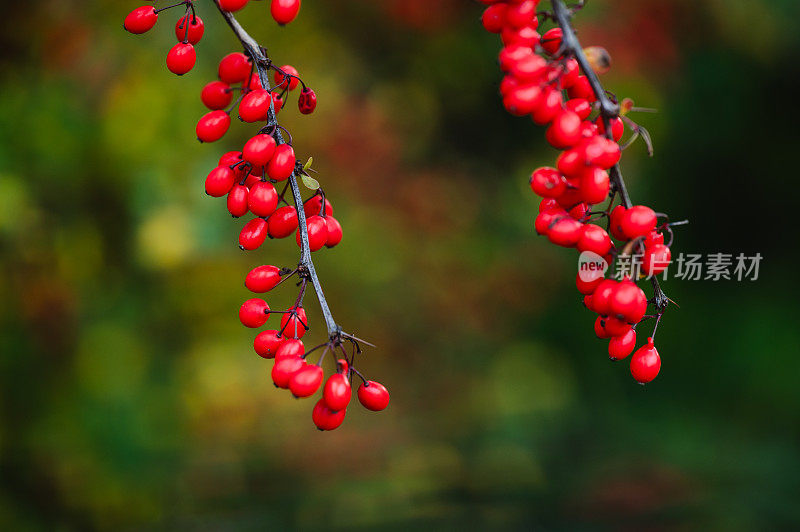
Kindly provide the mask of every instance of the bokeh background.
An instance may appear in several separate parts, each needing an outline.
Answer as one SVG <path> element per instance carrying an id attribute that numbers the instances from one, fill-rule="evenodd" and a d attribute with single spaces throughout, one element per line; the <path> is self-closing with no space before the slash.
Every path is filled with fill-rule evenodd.
<path id="1" fill-rule="evenodd" d="M 615 63 L 603 80 L 611 90 L 659 113 L 636 116 L 656 142 L 653 160 L 639 143 L 625 153 L 623 170 L 634 198 L 692 223 L 678 231 L 674 253 L 762 253 L 761 275 L 756 282 L 665 282 L 665 290 L 680 304 L 665 315 L 656 340 L 664 361 L 661 376 L 645 388 L 632 382 L 626 363 L 611 363 L 574 291 L 575 255 L 534 236 L 532 224 L 537 202 L 526 185 L 531 169 L 554 160 L 539 127 L 505 114 L 496 95 L 498 38 L 481 30 L 479 4 L 460 0 L 305 1 L 298 21 L 281 30 L 270 20 L 265 2 L 252 2 L 239 17 L 279 64 L 293 63 L 321 98 L 317 114 L 301 117 L 292 102 L 281 115 L 301 155 L 311 155 L 346 233 L 341 246 L 315 255 L 337 321 L 378 345 L 362 361 L 361 369 L 390 388 L 393 403 L 379 415 L 353 406 L 342 429 L 320 434 L 309 420 L 313 401 L 298 401 L 271 386 L 268 363 L 252 353 L 252 336 L 237 320 L 245 272 L 262 262 L 290 266 L 298 253 L 293 241 L 270 241 L 258 252 L 244 253 L 235 244 L 241 223 L 203 193 L 203 179 L 222 152 L 240 147 L 253 129 L 239 124 L 216 146 L 196 143 L 192 128 L 203 111 L 198 94 L 222 55 L 238 45 L 208 1 L 197 2 L 207 27 L 194 72 L 177 79 L 163 65 L 179 13 L 165 12 L 154 31 L 139 37 L 123 33 L 120 21 L 137 2 L 36 1 L 4 4 L 0 48 L 0 518 L 4 530 L 155 529 L 543 529 L 786 529 L 800 526 L 800 423 L 797 242 L 793 213 L 799 192 L 797 171 L 800 5 L 795 1 L 592 0 L 576 20 L 584 44 L 604 44 Z M 324 337 L 313 296 L 308 297 L 312 341 Z M 269 297 L 273 306 L 287 306 L 295 296 L 289 287 Z"/>

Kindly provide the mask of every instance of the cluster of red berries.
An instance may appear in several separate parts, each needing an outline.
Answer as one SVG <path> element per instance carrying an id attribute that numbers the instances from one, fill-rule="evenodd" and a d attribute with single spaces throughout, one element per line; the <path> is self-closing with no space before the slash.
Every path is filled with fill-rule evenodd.
<path id="1" fill-rule="evenodd" d="M 368 410 L 379 411 L 385 409 L 389 402 L 389 393 L 381 383 L 365 379 L 353 366 L 354 352 L 350 358 L 339 340 L 332 340 L 306 351 L 302 338 L 309 328 L 305 310 L 300 305 L 303 288 L 300 295 L 290 310 L 274 312 L 262 298 L 251 298 L 244 302 L 239 311 L 240 320 L 245 327 L 256 328 L 264 326 L 273 312 L 281 314 L 280 326 L 276 329 L 263 330 L 254 338 L 254 350 L 261 357 L 275 360 L 271 373 L 272 379 L 276 387 L 290 390 L 296 398 L 308 397 L 317 392 L 322 385 L 324 374 L 321 364 L 327 353 L 332 350 L 341 349 L 345 357 L 336 361 L 336 372 L 329 377 L 325 383 L 322 397 L 312 410 L 312 418 L 319 430 L 333 430 L 342 423 L 351 398 L 350 378 L 355 374 L 363 380 L 357 392 L 358 399 Z M 296 273 L 303 277 L 303 272 L 298 270 L 280 269 L 276 266 L 264 265 L 253 269 L 245 278 L 245 287 L 257 294 L 268 292 Z M 316 364 L 307 363 L 306 358 L 321 347 L 325 349 Z"/>
<path id="2" fill-rule="evenodd" d="M 178 43 L 171 48 L 167 55 L 166 62 L 168 69 L 176 75 L 183 75 L 192 70 L 196 62 L 196 54 L 194 46 L 200 41 L 204 33 L 204 24 L 201 18 L 195 14 L 194 0 L 185 1 L 159 9 L 151 5 L 138 7 L 128 14 L 124 21 L 124 28 L 128 31 L 135 34 L 143 34 L 153 28 L 157 21 L 160 12 L 174 7 L 185 6 L 185 14 L 176 22 L 175 31 Z M 282 25 L 289 24 L 297 15 L 300 8 L 300 0 L 271 0 L 271 12 L 275 21 Z M 247 4 L 249 0 L 217 0 L 218 5 L 223 9 L 231 12 L 240 10 Z M 302 112 L 307 114 L 313 111 L 313 105 L 310 111 L 303 111 L 307 104 L 302 103 L 302 94 L 300 106 Z M 315 96 L 310 91 L 315 104 Z"/>
<path id="3" fill-rule="evenodd" d="M 481 0 L 487 6 L 481 18 L 486 30 L 500 35 L 504 46 L 499 55 L 499 64 L 505 75 L 500 85 L 504 108 L 514 116 L 529 116 L 538 125 L 547 126 L 546 139 L 550 145 L 561 151 L 554 167 L 537 168 L 531 175 L 530 186 L 542 199 L 535 222 L 535 230 L 554 244 L 596 254 L 610 265 L 620 256 L 643 250 L 642 272 L 648 275 L 660 274 L 669 264 L 670 250 L 664 243 L 663 231 L 668 225 L 658 226 L 657 214 L 649 207 L 641 205 L 612 207 L 616 193 L 608 173 L 617 167 L 621 154 L 620 141 L 626 129 L 621 116 L 604 116 L 600 109 L 599 96 L 571 50 L 564 48 L 562 27 L 555 27 L 539 35 L 538 0 Z M 620 281 L 604 278 L 607 269 L 600 268 L 593 272 L 578 272 L 576 284 L 586 307 L 598 314 L 594 326 L 597 337 L 609 339 L 609 357 L 617 361 L 633 353 L 636 345 L 636 325 L 645 319 L 649 302 L 643 290 L 627 275 Z M 633 377 L 642 384 L 652 381 L 660 371 L 660 357 L 649 337 L 647 343 L 633 354 L 630 366 Z M 591 207 L 610 199 L 608 208 L 596 213 Z M 591 221 L 606 220 L 607 230 Z"/>
<path id="4" fill-rule="evenodd" d="M 364 378 L 354 366 L 355 355 L 360 352 L 359 340 L 329 326 L 329 341 L 306 351 L 301 339 L 310 328 L 302 301 L 313 272 L 305 253 L 336 246 L 343 238 L 342 227 L 332 215 L 332 205 L 316 182 L 307 173 L 310 163 L 303 165 L 297 161 L 289 133 L 276 121 L 286 94 L 302 85 L 298 106 L 303 115 L 312 113 L 316 106 L 316 94 L 304 84 L 295 68 L 288 64 L 278 68 L 264 55 L 255 59 L 260 51 L 251 49 L 252 57 L 239 52 L 228 54 L 220 61 L 217 80 L 210 82 L 202 89 L 201 100 L 210 111 L 197 123 L 196 134 L 201 142 L 213 142 L 223 137 L 231 125 L 230 112 L 237 107 L 240 120 L 250 123 L 263 123 L 258 133 L 247 141 L 241 150 L 224 153 L 205 181 L 205 192 L 212 197 L 227 197 L 227 209 L 234 218 L 251 213 L 255 216 L 245 224 L 239 235 L 239 247 L 244 250 L 256 250 L 269 238 L 285 238 L 295 233 L 302 259 L 296 269 L 259 266 L 246 275 L 245 286 L 252 292 L 262 295 L 296 274 L 300 279 L 300 293 L 292 306 L 285 311 L 274 311 L 262 298 L 247 299 L 239 310 L 240 321 L 248 328 L 262 328 L 272 314 L 282 314 L 279 328 L 258 332 L 253 347 L 260 357 L 276 360 L 271 373 L 275 386 L 290 389 L 295 397 L 310 397 L 321 387 L 324 375 L 321 364 L 328 351 L 341 350 L 343 357 L 336 362 L 336 372 L 326 380 L 322 397 L 313 409 L 312 418 L 319 430 L 332 430 L 342 424 L 351 396 L 350 380 L 355 374 L 363 381 L 356 394 L 367 409 L 376 411 L 386 409 L 390 396 L 383 385 Z M 194 45 L 203 37 L 203 21 L 195 14 L 193 1 L 187 0 L 169 7 L 186 6 L 186 13 L 175 26 L 179 42 L 167 58 L 168 69 L 177 74 L 188 72 L 195 65 Z M 161 10 L 143 5 L 125 18 L 125 28 L 134 33 L 144 33 L 153 27 Z M 272 0 L 272 15 L 278 23 L 285 24 L 294 19 L 300 7 L 300 0 Z M 294 198 L 301 198 L 294 177 L 302 177 L 306 185 L 317 190 L 301 206 L 291 205 L 284 197 L 290 189 Z M 216 0 L 220 8 L 231 13 L 247 5 L 247 0 Z M 317 364 L 308 364 L 305 357 L 324 346 L 324 350 Z M 270 70 L 274 71 L 272 86 L 264 87 Z M 274 186 L 285 182 L 280 195 Z M 348 343 L 354 348 L 350 355 L 344 347 Z M 234 103 L 234 91 L 241 92 Z M 290 141 L 285 143 L 283 132 Z"/>

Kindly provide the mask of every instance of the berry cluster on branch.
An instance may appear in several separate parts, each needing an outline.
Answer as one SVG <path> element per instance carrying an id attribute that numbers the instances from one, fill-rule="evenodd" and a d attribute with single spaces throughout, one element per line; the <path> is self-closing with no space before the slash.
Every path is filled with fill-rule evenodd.
<path id="1" fill-rule="evenodd" d="M 655 330 L 670 301 L 663 293 L 656 278 L 671 262 L 672 227 L 684 222 L 670 223 L 667 217 L 644 205 L 632 205 L 619 166 L 622 150 L 638 137 L 644 138 L 652 155 L 648 132 L 629 118 L 628 112 L 637 110 L 630 99 L 620 101 L 602 87 L 597 75 L 611 67 L 608 53 L 600 47 L 581 48 L 570 19 L 585 4 L 585 0 L 568 8 L 561 0 L 551 0 L 552 11 L 537 11 L 539 0 L 480 0 L 487 6 L 481 18 L 486 31 L 500 34 L 504 46 L 499 55 L 499 63 L 504 75 L 499 89 L 505 109 L 514 116 L 529 116 L 536 124 L 547 127 L 545 136 L 548 143 L 561 152 L 554 166 L 538 168 L 531 174 L 530 187 L 542 198 L 534 229 L 553 244 L 596 256 L 601 264 L 615 264 L 623 274 L 621 280 L 606 278 L 606 268 L 577 273 L 576 284 L 585 306 L 596 314 L 594 329 L 599 338 L 609 339 L 608 354 L 613 361 L 631 356 L 630 369 L 635 380 L 642 384 L 652 381 L 660 371 L 661 359 L 654 345 Z M 655 318 L 655 327 L 645 343 L 635 352 L 638 327 L 644 320 Z M 650 299 L 636 283 L 645 277 L 650 279 L 655 294 Z M 554 21 L 554 27 L 540 34 L 539 21 Z M 628 141 L 620 145 L 627 128 L 632 132 Z M 640 265 L 630 260 L 633 256 L 642 257 Z M 664 233 L 670 236 L 669 244 L 664 243 Z M 607 201 L 605 207 L 594 207 Z"/>
<path id="2" fill-rule="evenodd" d="M 343 331 L 333 318 L 312 260 L 312 252 L 336 246 L 343 238 L 342 227 L 332 214 L 332 205 L 318 181 L 310 176 L 311 158 L 304 164 L 297 160 L 289 132 L 278 123 L 277 116 L 290 92 L 302 86 L 297 106 L 302 114 L 310 114 L 316 109 L 317 97 L 291 65 L 275 66 L 264 50 L 241 26 L 231 12 L 244 8 L 248 0 L 211 0 L 243 47 L 243 52 L 233 52 L 223 57 L 219 64 L 218 79 L 209 83 L 201 91 L 201 101 L 210 111 L 197 122 L 196 135 L 201 142 L 214 142 L 223 137 L 231 126 L 231 112 L 236 108 L 241 122 L 259 124 L 259 130 L 240 150 L 224 153 L 205 181 L 205 191 L 211 197 L 226 197 L 227 210 L 235 219 L 251 213 L 255 216 L 243 226 L 239 236 L 239 247 L 247 252 L 257 249 L 268 239 L 282 239 L 294 234 L 300 250 L 300 260 L 295 268 L 260 265 L 247 274 L 244 285 L 255 294 L 267 293 L 296 276 L 299 292 L 294 302 L 287 310 L 274 310 L 259 296 L 244 301 L 239 311 L 240 322 L 248 328 L 263 328 L 274 313 L 280 315 L 280 324 L 273 329 L 259 331 L 254 340 L 254 351 L 263 358 L 275 360 L 270 374 L 276 387 L 289 389 L 296 398 L 313 396 L 321 387 L 324 391 L 312 411 L 312 419 L 319 430 L 333 430 L 341 425 L 351 398 L 351 380 L 355 375 L 362 380 L 356 395 L 365 408 L 376 411 L 386 409 L 390 395 L 382 384 L 366 379 L 355 366 L 355 359 L 367 342 Z M 124 27 L 132 33 L 141 34 L 153 28 L 161 11 L 183 6 L 185 13 L 176 23 L 175 32 L 179 42 L 168 54 L 167 67 L 178 76 L 190 72 L 196 61 L 194 46 L 203 37 L 204 23 L 196 14 L 194 0 L 184 1 L 158 9 L 151 5 L 138 7 L 125 18 Z M 301 339 L 310 328 L 303 303 L 309 284 L 315 290 L 325 322 L 328 340 L 308 350 Z M 271 0 L 271 14 L 277 23 L 284 25 L 295 19 L 300 7 L 300 0 Z M 334 370 L 326 381 L 322 365 L 328 353 L 333 360 Z M 297 180 L 315 192 L 304 201 Z M 307 358 L 317 350 L 321 353 L 315 363 L 308 363 Z M 280 194 L 274 185 L 281 185 Z"/>

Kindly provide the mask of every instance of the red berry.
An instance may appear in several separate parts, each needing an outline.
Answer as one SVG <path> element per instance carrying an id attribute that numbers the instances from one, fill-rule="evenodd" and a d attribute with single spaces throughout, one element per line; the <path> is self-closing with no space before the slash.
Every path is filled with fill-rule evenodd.
<path id="1" fill-rule="evenodd" d="M 284 335 L 290 338 L 302 338 L 306 331 L 308 322 L 305 310 L 301 307 L 298 307 L 295 312 L 283 313 L 281 321 L 281 329 Z"/>
<path id="2" fill-rule="evenodd" d="M 243 121 L 252 123 L 259 121 L 266 120 L 267 114 L 271 100 L 271 96 L 269 92 L 263 89 L 257 89 L 248 93 L 242 100 L 239 105 L 239 116 Z"/>
<path id="3" fill-rule="evenodd" d="M 211 110 L 218 110 L 223 109 L 232 103 L 232 93 L 229 85 L 220 81 L 212 81 L 205 86 L 201 93 L 201 100 L 205 106 Z"/>
<path id="4" fill-rule="evenodd" d="M 278 24 L 283 25 L 290 23 L 296 18 L 301 6 L 301 0 L 271 0 L 270 12 L 273 18 Z"/>
<path id="5" fill-rule="evenodd" d="M 271 376 L 274 383 L 277 387 L 285 389 L 289 387 L 290 380 L 294 374 L 302 369 L 306 364 L 302 358 L 294 356 L 290 357 L 286 357 L 278 359 L 276 355 L 276 360 L 271 372 Z"/>
<path id="6" fill-rule="evenodd" d="M 301 92 L 298 101 L 298 108 L 302 114 L 311 114 L 315 110 L 317 103 L 317 97 L 315 93 L 312 89 L 305 87 Z"/>
<path id="7" fill-rule="evenodd" d="M 599 314 L 605 316 L 610 314 L 611 310 L 611 298 L 618 283 L 618 282 L 612 279 L 604 279 L 595 289 L 592 295 L 592 302 L 593 310 Z"/>
<path id="8" fill-rule="evenodd" d="M 331 216 L 328 216 L 324 218 L 326 222 L 327 230 L 326 247 L 331 248 L 335 247 L 339 243 L 340 243 L 343 237 L 343 232 L 340 222 Z"/>
<path id="9" fill-rule="evenodd" d="M 590 115 L 592 111 L 592 107 L 588 100 L 581 98 L 574 98 L 576 99 L 571 99 L 565 102 L 565 107 L 569 109 L 578 114 L 581 120 L 585 120 Z"/>
<path id="10" fill-rule="evenodd" d="M 604 280 L 603 273 L 600 269 L 595 271 L 585 272 L 579 272 L 576 277 L 576 286 L 579 292 L 584 295 L 591 295 L 600 283 Z"/>
<path id="11" fill-rule="evenodd" d="M 538 26 L 538 22 L 519 28 L 513 28 L 509 26 L 504 27 L 501 32 L 501 38 L 504 45 L 508 45 L 516 43 L 523 44 L 530 47 L 534 47 L 540 42 L 540 36 L 536 29 Z"/>
<path id="12" fill-rule="evenodd" d="M 128 31 L 135 34 L 141 34 L 150 30 L 155 24 L 157 22 L 158 16 L 153 6 L 142 6 L 135 9 L 127 15 L 124 21 L 124 28 Z"/>
<path id="13" fill-rule="evenodd" d="M 536 18 L 536 8 L 539 0 L 524 0 L 510 3 L 505 14 L 506 23 L 514 27 L 533 26 L 534 28 L 538 26 L 538 21 Z"/>
<path id="14" fill-rule="evenodd" d="M 648 275 L 657 275 L 663 272 L 668 266 L 671 260 L 671 252 L 669 247 L 663 244 L 653 244 L 650 246 L 646 246 L 645 252 L 643 258 L 642 271 Z"/>
<path id="15" fill-rule="evenodd" d="M 248 196 L 248 204 L 249 210 L 258 216 L 265 217 L 270 215 L 276 210 L 278 202 L 278 195 L 276 189 L 271 183 L 264 181 L 260 181 L 251 187 Z"/>
<path id="16" fill-rule="evenodd" d="M 307 228 L 310 251 L 316 251 L 322 248 L 327 243 L 327 223 L 323 217 L 319 216 L 312 216 L 307 219 Z M 296 239 L 298 246 L 302 246 L 301 233 L 298 229 L 296 235 Z"/>
<path id="17" fill-rule="evenodd" d="M 611 212 L 609 218 L 609 226 L 611 234 L 616 240 L 628 240 L 622 230 L 621 225 L 622 218 L 625 216 L 626 208 L 621 205 L 617 205 Z"/>
<path id="18" fill-rule="evenodd" d="M 267 222 L 261 218 L 255 218 L 245 224 L 240 233 L 239 240 L 240 248 L 244 250 L 253 250 L 258 248 L 265 240 L 267 236 Z"/>
<path id="19" fill-rule="evenodd" d="M 243 53 L 235 52 L 227 55 L 220 61 L 218 71 L 219 79 L 224 82 L 231 84 L 242 82 L 246 80 L 250 77 L 251 65 L 247 57 Z"/>
<path id="20" fill-rule="evenodd" d="M 177 75 L 182 75 L 191 71 L 195 64 L 196 60 L 196 53 L 193 45 L 189 43 L 177 43 L 172 48 L 167 55 L 166 62 L 168 69 L 173 73 Z"/>
<path id="21" fill-rule="evenodd" d="M 504 26 L 505 22 L 505 14 L 507 7 L 505 3 L 497 3 L 486 8 L 483 13 L 481 19 L 481 23 L 486 30 L 491 33 L 500 33 Z"/>
<path id="22" fill-rule="evenodd" d="M 605 317 L 604 329 L 610 336 L 614 337 L 626 335 L 628 331 L 632 329 L 631 325 L 613 316 Z"/>
<path id="23" fill-rule="evenodd" d="M 503 105 L 509 113 L 515 116 L 523 116 L 531 113 L 539 107 L 543 97 L 544 93 L 539 84 L 531 84 L 521 85 L 508 92 L 503 99 Z"/>
<path id="24" fill-rule="evenodd" d="M 636 342 L 636 334 L 635 330 L 631 328 L 623 335 L 611 338 L 608 349 L 609 357 L 613 360 L 618 360 L 623 359 L 629 355 L 634 350 Z"/>
<path id="25" fill-rule="evenodd" d="M 593 224 L 584 224 L 581 235 L 576 245 L 578 251 L 582 252 L 589 251 L 601 256 L 605 255 L 612 249 L 612 242 L 607 232 L 602 228 Z"/>
<path id="26" fill-rule="evenodd" d="M 351 386 L 346 376 L 338 373 L 329 377 L 325 385 L 323 392 L 323 399 L 326 405 L 333 411 L 337 411 L 346 409 L 351 399 Z"/>
<path id="27" fill-rule="evenodd" d="M 611 129 L 614 142 L 618 142 L 622 137 L 624 133 L 624 122 L 620 117 L 616 117 L 611 120 Z M 602 117 L 598 117 L 595 122 L 598 128 L 598 130 L 601 134 L 605 135 L 605 125 Z"/>
<path id="28" fill-rule="evenodd" d="M 546 132 L 546 137 L 549 143 L 554 147 L 559 149 L 563 149 L 571 147 L 577 144 L 581 139 L 580 129 L 581 127 L 581 120 L 577 113 L 568 109 L 564 109 L 557 114 L 552 123 Z"/>
<path id="29" fill-rule="evenodd" d="M 295 373 L 290 379 L 289 388 L 293 395 L 298 398 L 311 396 L 318 390 L 322 382 L 324 376 L 322 368 L 316 364 L 307 365 Z"/>
<path id="30" fill-rule="evenodd" d="M 607 318 L 603 316 L 598 316 L 595 321 L 594 326 L 594 331 L 597 337 L 601 339 L 605 339 L 611 336 L 605 329 L 605 322 Z"/>
<path id="31" fill-rule="evenodd" d="M 302 357 L 305 352 L 304 344 L 300 339 L 286 338 L 285 334 L 280 336 L 285 339 L 276 351 L 275 356 L 276 361 L 288 357 Z"/>
<path id="32" fill-rule="evenodd" d="M 652 338 L 648 338 L 647 344 L 639 348 L 633 355 L 630 365 L 631 373 L 635 380 L 641 384 L 649 383 L 658 375 L 661 365 L 660 357 L 654 345 Z"/>
<path id="33" fill-rule="evenodd" d="M 501 50 L 498 56 L 500 66 L 503 71 L 508 72 L 512 69 L 517 62 L 533 54 L 531 47 L 520 44 L 510 44 Z"/>
<path id="34" fill-rule="evenodd" d="M 656 231 L 652 231 L 645 237 L 644 244 L 646 248 L 651 247 L 656 244 L 664 244 L 664 237 L 663 233 L 660 233 Z"/>
<path id="35" fill-rule="evenodd" d="M 549 55 L 555 55 L 560 48 L 561 47 L 563 34 L 561 28 L 552 28 L 543 34 L 541 40 L 542 47 Z"/>
<path id="36" fill-rule="evenodd" d="M 257 293 L 263 293 L 269 291 L 281 282 L 281 278 L 280 269 L 275 266 L 269 265 L 262 265 L 251 270 L 246 277 L 245 282 L 245 286 L 251 291 Z"/>
<path id="37" fill-rule="evenodd" d="M 556 164 L 557 169 L 566 177 L 578 177 L 585 169 L 585 160 L 581 151 L 575 148 L 562 152 L 558 158 Z"/>
<path id="38" fill-rule="evenodd" d="M 233 170 L 226 166 L 219 166 L 209 173 L 205 181 L 205 190 L 208 195 L 215 197 L 221 197 L 229 193 L 234 185 L 235 178 Z"/>
<path id="39" fill-rule="evenodd" d="M 614 141 L 603 136 L 597 135 L 589 139 L 585 139 L 580 148 L 583 153 L 586 164 L 599 166 L 604 169 L 609 169 L 619 161 L 621 154 L 620 146 Z"/>
<path id="40" fill-rule="evenodd" d="M 596 101 L 596 97 L 587 78 L 583 75 L 579 75 L 573 85 L 567 91 L 569 98 L 582 98 L 586 99 L 590 102 Z"/>
<path id="41" fill-rule="evenodd" d="M 544 125 L 549 123 L 554 120 L 562 108 L 562 98 L 561 91 L 549 86 L 542 92 L 542 98 L 537 108 L 532 111 L 531 116 L 533 121 L 539 125 Z"/>
<path id="42" fill-rule="evenodd" d="M 277 335 L 278 331 L 274 330 L 261 331 L 254 339 L 254 349 L 257 354 L 263 358 L 271 359 L 275 357 L 277 349 L 281 346 L 284 341 L 284 337 Z"/>
<path id="43" fill-rule="evenodd" d="M 560 208 L 540 212 L 537 216 L 534 223 L 535 229 L 538 234 L 543 236 L 547 236 L 553 224 L 559 219 L 567 216 L 567 212 Z"/>
<path id="44" fill-rule="evenodd" d="M 388 405 L 390 397 L 386 388 L 380 383 L 373 381 L 367 381 L 358 388 L 357 395 L 359 400 L 364 407 L 370 410 L 377 411 L 385 409 Z"/>
<path id="45" fill-rule="evenodd" d="M 290 92 L 295 89 L 299 83 L 299 74 L 296 68 L 290 65 L 285 65 L 279 68 L 287 75 L 285 75 L 276 70 L 273 78 L 277 88 L 281 89 L 285 89 L 287 86 L 286 78 L 288 77 L 288 88 Z"/>
<path id="46" fill-rule="evenodd" d="M 251 91 L 257 90 L 265 88 L 261 82 L 260 76 L 258 72 L 253 72 L 250 77 L 250 79 L 248 83 L 247 88 Z"/>
<path id="47" fill-rule="evenodd" d="M 284 206 L 279 208 L 270 216 L 268 221 L 269 227 L 268 226 L 269 236 L 275 238 L 285 238 L 297 230 L 298 226 L 298 216 L 295 207 L 289 206 Z"/>
<path id="48" fill-rule="evenodd" d="M 262 326 L 268 320 L 270 308 L 264 300 L 257 298 L 251 298 L 244 302 L 240 308 L 239 313 L 240 322 L 247 327 L 254 328 Z"/>
<path id="49" fill-rule="evenodd" d="M 244 160 L 250 163 L 255 167 L 260 167 L 268 164 L 276 151 L 276 144 L 275 140 L 271 135 L 265 134 L 258 134 L 247 141 L 242 151 Z"/>
<path id="50" fill-rule="evenodd" d="M 322 195 L 316 194 L 307 200 L 304 204 L 304 211 L 307 217 L 318 215 L 322 215 Z M 325 198 L 325 205 L 324 212 L 325 216 L 332 216 L 332 206 L 329 200 Z"/>
<path id="51" fill-rule="evenodd" d="M 521 83 L 526 83 L 538 80 L 547 69 L 548 65 L 546 60 L 540 56 L 535 54 L 531 54 L 516 62 L 512 67 L 510 71 L 512 76 Z"/>
<path id="52" fill-rule="evenodd" d="M 619 282 L 611 295 L 610 302 L 610 314 L 618 316 L 629 323 L 638 323 L 646 313 L 647 305 L 647 299 L 644 291 L 629 279 L 627 278 Z"/>
<path id="53" fill-rule="evenodd" d="M 218 3 L 221 8 L 226 11 L 233 12 L 237 11 L 241 9 L 246 6 L 249 0 L 219 0 Z"/>
<path id="54" fill-rule="evenodd" d="M 218 140 L 224 136 L 230 125 L 231 121 L 230 117 L 225 111 L 219 110 L 215 110 L 208 113 L 201 118 L 196 127 L 196 134 L 198 139 L 202 142 L 213 142 Z"/>
<path id="55" fill-rule="evenodd" d="M 218 166 L 230 166 L 238 163 L 242 161 L 242 153 L 239 151 L 231 151 L 227 152 L 221 156 L 218 162 Z M 243 176 L 239 176 L 240 178 Z"/>
<path id="56" fill-rule="evenodd" d="M 272 92 L 273 108 L 275 115 L 279 113 L 283 106 L 284 101 L 278 92 Z"/>
<path id="57" fill-rule="evenodd" d="M 344 409 L 337 411 L 332 410 L 326 405 L 324 400 L 320 399 L 315 405 L 314 409 L 312 411 L 312 419 L 317 428 L 322 431 L 333 430 L 337 428 L 341 425 L 345 418 L 346 410 Z"/>
<path id="58" fill-rule="evenodd" d="M 607 172 L 595 166 L 590 166 L 581 174 L 579 188 L 581 197 L 586 203 L 593 204 L 597 204 L 605 201 L 608 197 L 610 189 L 610 180 Z"/>
<path id="59" fill-rule="evenodd" d="M 543 197 L 550 197 L 554 198 L 560 196 L 566 190 L 567 186 L 566 182 L 561 174 L 556 169 L 548 167 L 543 167 L 535 170 L 532 174 L 530 181 L 530 185 L 533 192 Z"/>
<path id="60" fill-rule="evenodd" d="M 622 232 L 628 239 L 632 239 L 647 235 L 655 228 L 657 221 L 656 215 L 652 208 L 641 205 L 636 205 L 628 209 L 619 221 L 619 225 Z"/>
<path id="61" fill-rule="evenodd" d="M 549 229 L 547 235 L 549 240 L 555 244 L 564 247 L 574 247 L 579 240 L 583 229 L 583 224 L 570 217 L 565 217 L 555 221 Z"/>
<path id="62" fill-rule="evenodd" d="M 287 144 L 281 144 L 274 149 L 274 153 L 268 163 L 266 169 L 267 174 L 270 178 L 279 181 L 287 180 L 294 170 L 296 161 L 294 151 L 291 145 Z"/>
<path id="63" fill-rule="evenodd" d="M 247 186 L 239 184 L 235 184 L 228 194 L 227 201 L 227 207 L 232 216 L 237 218 L 242 216 L 248 212 L 248 200 L 249 190 Z"/>
<path id="64" fill-rule="evenodd" d="M 193 15 L 188 17 L 188 24 L 186 15 L 177 21 L 175 28 L 176 39 L 181 42 L 185 40 L 194 45 L 200 41 L 204 33 L 204 24 L 202 20 L 199 16 Z"/>

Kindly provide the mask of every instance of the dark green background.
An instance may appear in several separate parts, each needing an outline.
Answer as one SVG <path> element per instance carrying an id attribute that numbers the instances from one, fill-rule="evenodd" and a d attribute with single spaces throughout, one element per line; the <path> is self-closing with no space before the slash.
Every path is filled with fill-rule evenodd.
<path id="1" fill-rule="evenodd" d="M 301 117 L 291 102 L 280 118 L 293 133 L 298 154 L 311 155 L 346 233 L 342 244 L 315 257 L 336 318 L 347 329 L 376 343 L 360 367 L 393 392 L 389 410 L 377 415 L 353 405 L 341 430 L 320 434 L 310 422 L 311 400 L 297 401 L 272 387 L 266 363 L 251 352 L 251 336 L 236 320 L 246 272 L 259 263 L 290 265 L 298 252 L 292 240 L 271 242 L 247 255 L 235 246 L 241 221 L 231 221 L 222 202 L 204 196 L 202 181 L 222 151 L 238 148 L 254 128 L 238 125 L 217 145 L 198 145 L 192 128 L 203 111 L 197 95 L 222 55 L 238 47 L 208 1 L 197 2 L 207 28 L 194 71 L 178 79 L 163 67 L 177 13 L 165 12 L 154 31 L 141 37 L 123 33 L 120 21 L 136 2 L 50 1 L 4 5 L 0 49 L 0 519 L 4 529 L 410 529 L 777 529 L 800 525 L 800 486 L 796 228 L 799 75 L 797 1 L 591 1 L 575 23 L 585 43 L 607 46 L 615 66 L 603 79 L 610 90 L 660 112 L 633 116 L 652 131 L 656 152 L 650 161 L 639 143 L 624 154 L 623 167 L 633 199 L 692 222 L 678 231 L 673 253 L 761 253 L 764 258 L 757 282 L 665 282 L 665 289 L 676 302 L 660 325 L 657 344 L 664 363 L 658 380 L 643 388 L 632 382 L 626 363 L 610 363 L 574 290 L 575 255 L 534 236 L 535 199 L 526 185 L 529 172 L 557 155 L 544 142 L 542 128 L 505 114 L 496 95 L 498 40 L 479 26 L 480 5 L 459 0 L 305 1 L 298 21 L 281 30 L 269 19 L 264 2 L 253 2 L 239 17 L 279 63 L 293 63 L 320 97 L 318 113 Z M 319 312 L 309 297 L 312 344 L 323 339 Z M 268 299 L 273 306 L 287 306 L 295 296 L 289 286 Z"/>

